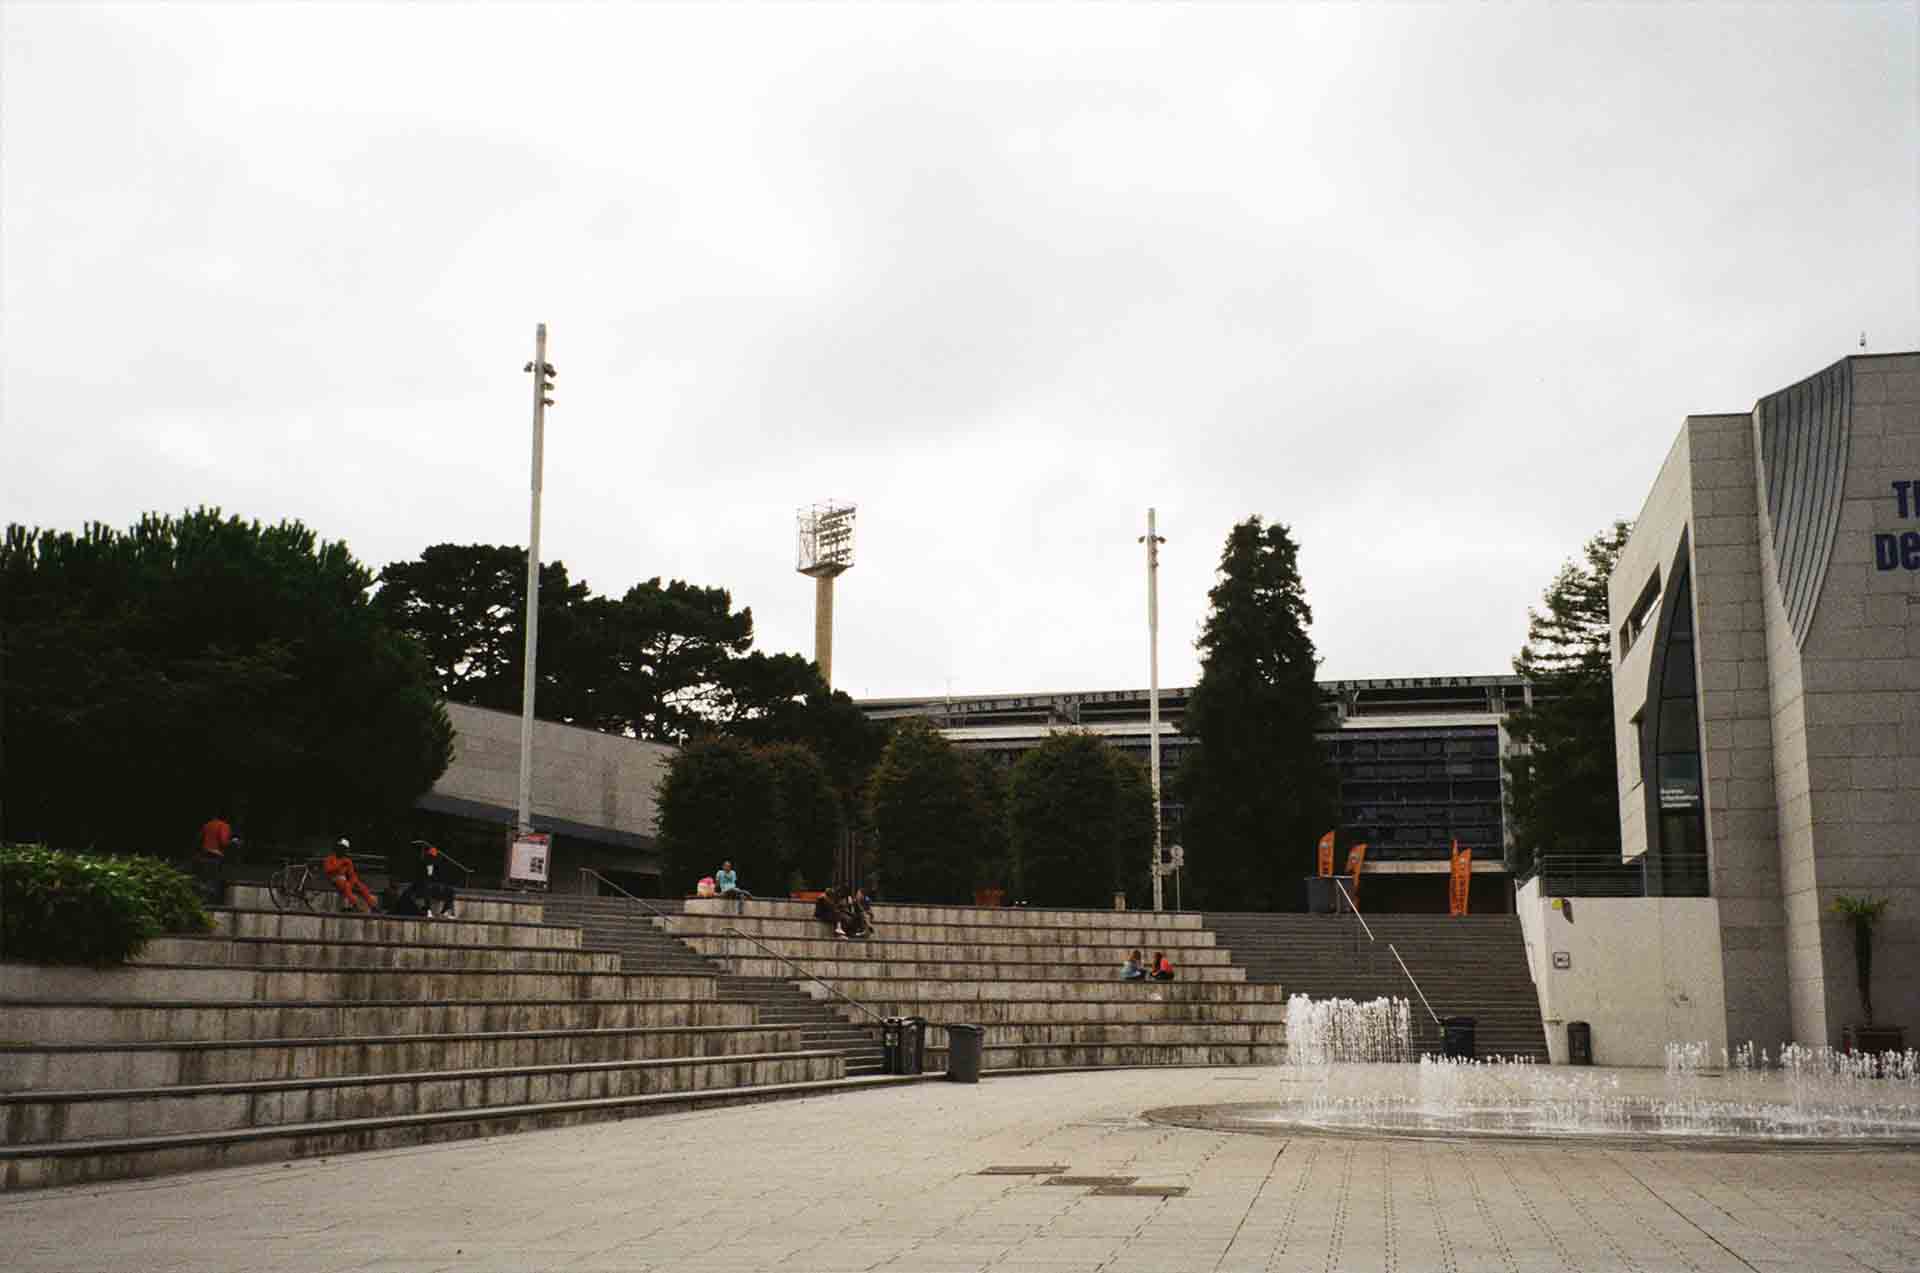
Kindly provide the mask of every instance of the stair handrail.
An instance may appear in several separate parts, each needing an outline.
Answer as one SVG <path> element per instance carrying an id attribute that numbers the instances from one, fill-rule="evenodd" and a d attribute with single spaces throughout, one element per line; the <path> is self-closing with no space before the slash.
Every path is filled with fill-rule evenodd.
<path id="1" fill-rule="evenodd" d="M 803 977 L 820 985 L 832 994 L 878 1021 L 884 1022 L 886 1018 L 868 1006 L 853 999 L 794 960 L 773 950 L 755 938 L 730 925 L 721 930 L 721 935 L 736 936 L 752 944 L 773 958 L 800 972 Z M 581 873 L 593 877 L 627 898 L 641 905 L 663 920 L 669 920 L 673 917 L 650 904 L 590 867 L 579 867 Z"/>
<path id="2" fill-rule="evenodd" d="M 1394 945 L 1390 940 L 1386 945 L 1401 970 L 1415 990 L 1436 1026 L 1442 1026 L 1441 1020 L 1437 1015 Z M 1331 877 L 1345 899 L 1349 910 L 1360 923 L 1370 943 L 1378 941 L 1342 881 L 1336 876 Z"/>

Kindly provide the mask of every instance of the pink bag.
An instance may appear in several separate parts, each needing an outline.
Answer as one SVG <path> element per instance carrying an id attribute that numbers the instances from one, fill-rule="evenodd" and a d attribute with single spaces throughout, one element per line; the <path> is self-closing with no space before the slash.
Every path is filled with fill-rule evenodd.
<path id="1" fill-rule="evenodd" d="M 713 878 L 709 876 L 701 878 L 696 884 L 696 894 L 701 897 L 712 897 L 716 895 L 716 886 Z"/>

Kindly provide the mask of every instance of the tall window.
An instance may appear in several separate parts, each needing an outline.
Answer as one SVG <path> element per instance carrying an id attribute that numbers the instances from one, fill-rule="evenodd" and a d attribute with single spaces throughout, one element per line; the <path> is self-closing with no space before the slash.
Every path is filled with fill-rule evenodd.
<path id="1" fill-rule="evenodd" d="M 1650 838 L 1653 848 L 1646 861 L 1648 895 L 1705 896 L 1708 892 L 1707 856 L 1690 572 L 1684 540 L 1654 661 L 1656 695 L 1645 727 L 1653 745 L 1642 750 L 1651 757 L 1655 788 L 1652 799 L 1657 817 Z"/>

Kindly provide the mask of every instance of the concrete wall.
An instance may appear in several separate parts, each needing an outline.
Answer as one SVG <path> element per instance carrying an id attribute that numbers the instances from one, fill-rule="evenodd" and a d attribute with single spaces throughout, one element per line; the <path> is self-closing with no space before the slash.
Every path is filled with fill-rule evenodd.
<path id="1" fill-rule="evenodd" d="M 535 721 L 532 808 L 536 815 L 653 840 L 655 832 L 655 793 L 675 748 L 545 721 Z M 453 761 L 432 794 L 507 810 L 518 808 L 519 716 L 458 704 L 447 704 L 456 735 Z"/>
<path id="2" fill-rule="evenodd" d="M 1596 1065 L 1663 1066 L 1667 1042 L 1705 1041 L 1715 1051 L 1727 1046 L 1727 1007 L 1722 990 L 1720 926 L 1717 901 L 1710 898 L 1571 898 L 1572 920 L 1541 896 L 1537 878 L 1520 888 L 1518 906 L 1553 1063 L 1567 1062 L 1566 1022 L 1580 1020 L 1591 1024 Z M 1554 953 L 1565 955 L 1568 968 L 1553 967 Z"/>
<path id="3" fill-rule="evenodd" d="M 1849 358 L 1851 410 L 1839 528 L 1804 642 L 1796 648 L 1779 594 L 1769 530 L 1761 535 L 1769 595 L 1767 600 L 1781 857 L 1788 917 L 1794 1035 L 1805 1042 L 1835 1041 L 1842 1026 L 1860 1021 L 1849 928 L 1830 911 L 1836 896 L 1869 894 L 1893 902 L 1876 949 L 1876 1018 L 1920 1029 L 1920 570 L 1875 559 L 1875 536 L 1920 532 L 1920 511 L 1909 494 L 1904 518 L 1893 483 L 1920 481 L 1920 355 Z"/>

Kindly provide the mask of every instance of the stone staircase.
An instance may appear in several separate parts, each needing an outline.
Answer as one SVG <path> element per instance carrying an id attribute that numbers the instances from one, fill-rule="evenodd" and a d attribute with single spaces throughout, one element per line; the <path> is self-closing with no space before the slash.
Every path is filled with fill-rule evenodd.
<path id="1" fill-rule="evenodd" d="M 822 1093 L 899 1079 L 849 1079 L 842 1051 L 814 1043 L 799 1020 L 762 1020 L 756 1001 L 718 991 L 722 978 L 695 956 L 639 973 L 623 970 L 624 954 L 583 944 L 581 929 L 548 922 L 541 901 L 463 896 L 458 920 L 408 920 L 353 914 L 275 912 L 262 889 L 237 885 L 209 935 L 157 939 L 132 966 L 103 970 L 0 964 L 0 1188 L 36 1187 L 432 1142 L 722 1104 Z"/>
<path id="2" fill-rule="evenodd" d="M 833 1000 L 817 1000 L 797 989 L 793 968 L 768 961 L 777 970 L 761 975 L 741 975 L 706 957 L 666 927 L 683 909 L 683 899 L 649 899 L 644 905 L 629 898 L 555 894 L 546 897 L 548 915 L 556 921 L 579 927 L 590 945 L 619 952 L 626 972 L 699 971 L 716 978 L 716 999 L 755 1006 L 760 1022 L 796 1028 L 805 1047 L 834 1050 L 843 1056 L 847 1076 L 878 1075 L 886 1070 L 879 1029 L 855 1009 Z"/>
<path id="3" fill-rule="evenodd" d="M 1438 1053 L 1441 1034 L 1386 946 L 1391 941 L 1439 1017 L 1476 1017 L 1476 1051 L 1478 1056 L 1526 1057 L 1545 1064 L 1548 1059 L 1543 1025 L 1517 916 L 1365 915 L 1377 941 L 1370 941 L 1353 915 L 1206 913 L 1205 925 L 1233 954 L 1250 982 L 1280 985 L 1287 993 L 1322 998 L 1405 997 L 1411 1002 L 1416 1048 Z"/>
<path id="4" fill-rule="evenodd" d="M 698 951 L 738 977 L 788 983 L 815 1000 L 833 1002 L 828 986 L 883 1016 L 919 1016 L 929 1021 L 925 1060 L 930 1071 L 946 1068 L 949 1023 L 983 1026 L 983 1071 L 1187 1064 L 1229 1065 L 1276 1062 L 1284 1056 L 1284 1005 L 1281 986 L 1253 984 L 1196 914 L 898 905 L 877 905 L 874 937 L 841 941 L 813 917 L 811 903 L 688 899 L 665 924 Z M 1117 973 L 1130 950 L 1167 951 L 1180 973 L 1172 983 L 1121 982 Z M 827 985 L 801 979 L 776 955 L 799 963 Z"/>

